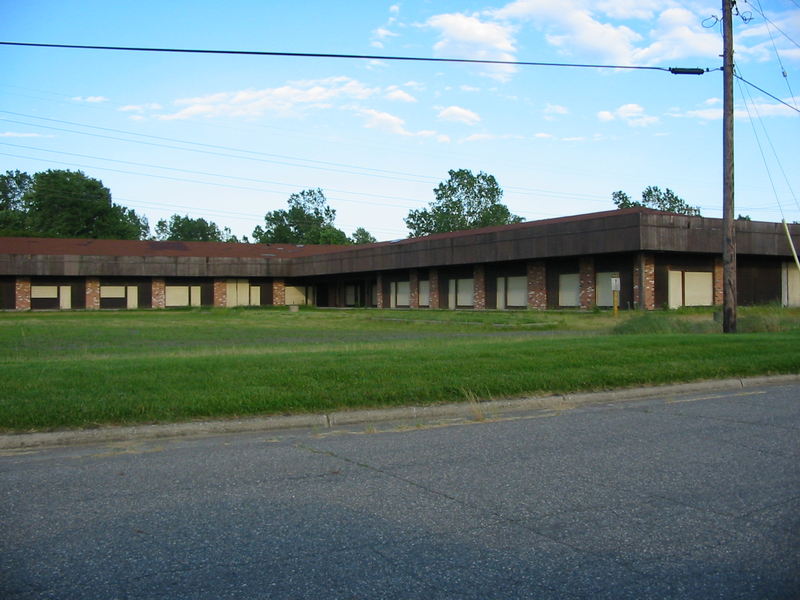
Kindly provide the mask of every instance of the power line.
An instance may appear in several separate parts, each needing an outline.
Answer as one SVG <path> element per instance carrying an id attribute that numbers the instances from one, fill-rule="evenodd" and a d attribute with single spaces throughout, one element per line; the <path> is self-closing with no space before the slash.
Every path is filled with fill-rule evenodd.
<path id="1" fill-rule="evenodd" d="M 788 103 L 763 89 L 742 77 L 734 72 L 733 76 L 739 80 L 756 89 L 765 94 L 774 100 L 784 105 L 794 111 L 800 113 L 800 109 L 797 108 Z"/>
<path id="2" fill-rule="evenodd" d="M 796 41 L 769 19 L 759 7 L 757 7 L 746 0 L 743 0 L 748 4 L 768 23 L 772 25 L 775 29 L 783 35 L 786 39 L 799 48 L 800 48 L 800 44 Z"/>
<path id="3" fill-rule="evenodd" d="M 651 70 L 681 74 L 703 74 L 709 69 L 630 65 L 613 65 L 522 61 L 478 59 L 438 58 L 426 57 L 317 53 L 265 51 L 227 50 L 139 47 L 105 46 L 0 41 L 0 45 L 49 48 L 162 53 L 180 53 L 222 55 L 266 56 L 275 57 L 312 58 L 425 62 L 477 64 L 519 66 L 607 69 Z"/>

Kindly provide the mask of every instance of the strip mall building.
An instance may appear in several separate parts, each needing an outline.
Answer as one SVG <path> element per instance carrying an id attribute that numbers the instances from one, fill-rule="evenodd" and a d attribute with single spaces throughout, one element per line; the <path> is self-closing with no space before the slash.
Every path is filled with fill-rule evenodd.
<path id="1" fill-rule="evenodd" d="M 722 304 L 722 220 L 684 216 L 643 209 L 626 209 L 358 246 L 296 246 L 285 244 L 246 244 L 22 238 L 0 238 L 0 308 L 8 310 L 164 308 L 188 306 L 311 305 L 330 307 L 371 306 L 384 308 L 521 309 L 612 306 L 612 278 L 619 278 L 621 308 L 645 308 L 713 305 Z M 737 220 L 738 303 L 744 305 L 768 303 L 800 306 L 800 280 L 782 224 Z M 789 226 L 795 245 L 800 245 L 800 225 Z"/>

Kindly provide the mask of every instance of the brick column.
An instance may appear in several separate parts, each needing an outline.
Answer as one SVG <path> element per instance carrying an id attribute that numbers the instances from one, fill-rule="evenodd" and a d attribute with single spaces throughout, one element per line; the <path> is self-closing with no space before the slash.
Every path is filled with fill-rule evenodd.
<path id="1" fill-rule="evenodd" d="M 161 309 L 166 307 L 166 288 L 164 279 L 160 278 L 153 278 L 151 287 L 152 305 L 151 303 L 152 308 Z"/>
<path id="2" fill-rule="evenodd" d="M 90 277 L 86 278 L 85 289 L 85 308 L 88 310 L 98 310 L 100 307 L 100 284 L 99 279 Z"/>
<path id="3" fill-rule="evenodd" d="M 381 273 L 378 273 L 377 276 L 376 289 L 376 293 L 377 297 L 376 300 L 377 308 L 381 309 L 386 308 L 386 299 L 384 294 L 383 281 L 383 277 Z"/>
<path id="4" fill-rule="evenodd" d="M 714 259 L 713 276 L 713 305 L 723 305 L 723 259 L 718 257 Z"/>
<path id="5" fill-rule="evenodd" d="M 214 279 L 213 284 L 213 307 L 227 307 L 227 281 L 223 279 Z"/>
<path id="6" fill-rule="evenodd" d="M 635 257 L 634 261 L 633 278 L 633 288 L 634 304 L 637 308 L 645 310 L 653 310 L 655 307 L 655 261 L 652 254 L 641 253 Z"/>
<path id="7" fill-rule="evenodd" d="M 536 262 L 527 263 L 527 304 L 529 309 L 545 310 L 547 306 L 546 273 L 545 263 L 541 261 Z"/>
<path id="8" fill-rule="evenodd" d="M 286 302 L 285 287 L 285 280 L 276 278 L 272 282 L 272 297 L 273 305 L 278 306 L 285 306 Z"/>
<path id="9" fill-rule="evenodd" d="M 409 271 L 409 305 L 411 309 L 419 308 L 419 279 L 418 272 L 415 268 Z"/>
<path id="10" fill-rule="evenodd" d="M 473 280 L 474 284 L 473 297 L 473 308 L 479 310 L 485 310 L 486 306 L 486 291 L 485 270 L 485 266 L 481 264 L 473 266 Z"/>
<path id="11" fill-rule="evenodd" d="M 596 288 L 594 261 L 593 257 L 582 257 L 579 261 L 579 280 L 580 290 L 579 294 L 580 300 L 580 305 L 582 309 L 591 309 L 596 303 Z"/>
<path id="12" fill-rule="evenodd" d="M 432 309 L 436 309 L 440 308 L 439 283 L 438 273 L 437 269 L 429 269 L 429 307 Z"/>
<path id="13" fill-rule="evenodd" d="M 16 278 L 15 285 L 15 309 L 20 311 L 25 310 L 31 310 L 31 283 L 30 278 L 24 277 Z"/>

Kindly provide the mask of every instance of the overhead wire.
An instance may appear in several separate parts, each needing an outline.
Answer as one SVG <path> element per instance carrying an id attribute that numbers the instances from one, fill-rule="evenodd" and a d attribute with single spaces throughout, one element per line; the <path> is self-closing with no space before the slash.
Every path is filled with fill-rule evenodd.
<path id="1" fill-rule="evenodd" d="M 418 62 L 451 63 L 495 65 L 603 69 L 646 70 L 673 72 L 675 68 L 658 66 L 634 65 L 609 65 L 585 63 L 568 63 L 521 61 L 490 59 L 440 58 L 430 57 L 377 55 L 295 52 L 202 49 L 141 47 L 66 44 L 58 44 L 23 42 L 0 41 L 0 45 L 45 48 L 158 53 L 179 53 L 217 55 L 236 55 L 278 57 L 311 58 Z"/>
<path id="2" fill-rule="evenodd" d="M 757 107 L 750 94 L 745 95 L 745 91 L 739 81 L 740 93 L 744 101 L 744 105 L 748 115 L 763 164 L 782 218 L 785 218 L 783 207 L 762 145 L 761 140 L 755 125 L 756 119 L 761 126 L 766 140 L 769 144 L 776 162 L 782 174 L 787 187 L 800 211 L 800 202 L 795 194 L 788 177 L 777 152 L 761 117 Z M 750 111 L 751 104 L 756 118 L 755 120 Z M 749 97 L 750 102 L 746 101 Z"/>
<path id="3" fill-rule="evenodd" d="M 797 106 L 797 100 L 794 96 L 794 94 L 790 84 L 786 69 L 783 64 L 782 60 L 773 36 L 772 31 L 769 26 L 772 23 L 765 21 L 767 24 L 767 29 L 773 49 L 781 69 L 781 72 L 789 92 L 789 98 L 795 102 L 795 106 Z M 758 8 L 761 9 L 761 4 L 760 0 L 756 0 L 758 4 Z"/>

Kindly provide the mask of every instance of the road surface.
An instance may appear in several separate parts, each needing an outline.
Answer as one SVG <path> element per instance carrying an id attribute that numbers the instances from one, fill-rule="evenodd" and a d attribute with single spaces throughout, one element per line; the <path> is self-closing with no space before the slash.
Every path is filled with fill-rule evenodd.
<path id="1" fill-rule="evenodd" d="M 690 598 L 799 598 L 800 586 L 800 384 L 678 395 L 556 412 L 543 411 L 486 420 L 417 425 L 373 424 L 330 431 L 300 430 L 4 452 L 0 457 L 0 597 L 7 599 L 162 599 L 287 598 L 331 599 Z"/>

